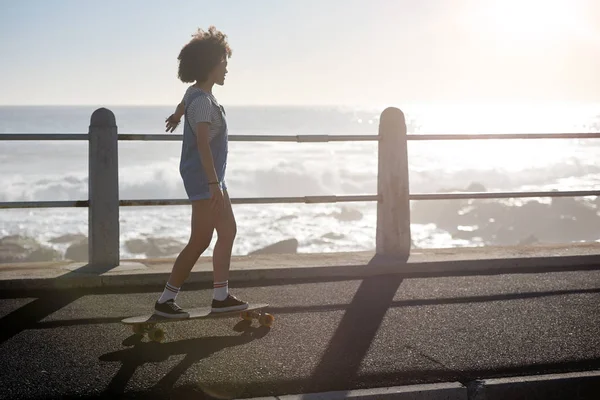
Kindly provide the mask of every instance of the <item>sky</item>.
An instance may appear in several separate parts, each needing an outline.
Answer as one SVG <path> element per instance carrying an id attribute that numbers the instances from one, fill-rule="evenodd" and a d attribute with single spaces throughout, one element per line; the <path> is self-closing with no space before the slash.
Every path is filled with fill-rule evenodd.
<path id="1" fill-rule="evenodd" d="M 112 0 L 94 1 L 72 0 L 0 0 L 0 105 L 175 105 L 181 98 L 187 85 L 177 80 L 177 55 L 196 30 L 214 25 L 227 34 L 233 53 L 225 86 L 214 90 L 223 105 L 390 105 L 395 104 L 600 103 L 600 2 L 596 0 L 391 0 L 178 0 Z"/>

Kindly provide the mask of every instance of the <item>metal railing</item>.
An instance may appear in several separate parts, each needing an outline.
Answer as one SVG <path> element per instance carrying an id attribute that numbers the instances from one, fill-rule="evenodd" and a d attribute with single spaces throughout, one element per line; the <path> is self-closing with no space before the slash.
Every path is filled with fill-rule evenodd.
<path id="1" fill-rule="evenodd" d="M 408 135 L 404 115 L 398 108 L 387 108 L 381 115 L 378 135 L 230 135 L 228 140 L 235 141 L 316 143 L 350 141 L 378 141 L 378 193 L 374 195 L 279 197 L 257 198 L 232 198 L 232 204 L 315 203 L 359 202 L 377 202 L 376 250 L 378 254 L 407 258 L 410 253 L 411 242 L 410 227 L 410 200 L 440 200 L 600 196 L 600 190 L 509 192 L 467 192 L 410 194 L 407 141 L 503 140 L 526 139 L 600 139 L 600 133 L 522 134 L 496 134 L 466 135 L 462 134 L 434 135 L 428 134 Z M 25 208 L 89 207 L 89 261 L 92 266 L 104 267 L 119 265 L 119 207 L 132 206 L 161 206 L 190 204 L 188 199 L 146 199 L 120 200 L 118 190 L 118 141 L 182 141 L 183 134 L 118 134 L 115 116 L 110 110 L 101 107 L 92 114 L 88 134 L 0 134 L 0 141 L 89 141 L 89 200 L 56 201 L 0 202 L 0 209 Z"/>

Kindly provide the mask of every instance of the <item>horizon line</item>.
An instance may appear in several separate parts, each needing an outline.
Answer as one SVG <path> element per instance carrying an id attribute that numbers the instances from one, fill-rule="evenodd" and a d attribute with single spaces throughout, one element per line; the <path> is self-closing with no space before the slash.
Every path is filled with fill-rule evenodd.
<path id="1" fill-rule="evenodd" d="M 600 106 L 600 100 L 596 101 L 566 101 L 560 102 L 556 101 L 552 102 L 546 101 L 533 102 L 497 101 L 483 102 L 479 101 L 467 102 L 447 102 L 437 101 L 425 102 L 421 101 L 409 102 L 404 103 L 404 106 L 412 107 L 416 106 L 420 107 L 425 106 L 463 106 L 467 107 L 480 106 L 509 106 L 513 107 L 532 106 Z M 366 104 L 305 104 L 296 103 L 282 104 L 256 104 L 230 103 L 227 107 L 320 107 L 365 108 L 376 108 L 399 107 L 398 102 L 394 103 L 390 102 L 388 105 Z M 0 104 L 0 107 L 174 107 L 177 105 L 171 104 L 137 104 L 133 103 L 95 104 L 90 103 L 82 104 Z"/>

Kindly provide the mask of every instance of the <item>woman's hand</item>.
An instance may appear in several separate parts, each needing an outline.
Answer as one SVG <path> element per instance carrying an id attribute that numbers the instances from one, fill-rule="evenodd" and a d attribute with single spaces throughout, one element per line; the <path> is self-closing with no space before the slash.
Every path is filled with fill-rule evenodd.
<path id="1" fill-rule="evenodd" d="M 171 133 L 177 128 L 180 123 L 180 118 L 179 118 L 174 114 L 172 114 L 165 120 L 166 124 L 166 132 L 171 132 Z"/>
<path id="2" fill-rule="evenodd" d="M 222 209 L 223 211 L 224 205 L 224 195 L 219 184 L 209 184 L 211 199 L 210 204 L 213 211 L 218 215 Z"/>

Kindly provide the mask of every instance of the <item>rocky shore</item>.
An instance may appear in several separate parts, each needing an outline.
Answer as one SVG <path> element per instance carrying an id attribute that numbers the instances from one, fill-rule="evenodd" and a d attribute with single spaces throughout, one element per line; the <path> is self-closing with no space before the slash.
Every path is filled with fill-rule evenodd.
<path id="1" fill-rule="evenodd" d="M 542 202 L 538 199 L 500 200 L 448 200 L 415 202 L 411 212 L 411 224 L 435 224 L 438 228 L 451 234 L 453 238 L 477 242 L 483 245 L 504 246 L 546 244 L 561 244 L 577 242 L 591 242 L 600 240 L 600 197 L 589 199 L 558 197 Z M 464 189 L 443 189 L 438 192 L 486 192 L 485 187 L 477 182 Z"/>
<path id="2" fill-rule="evenodd" d="M 30 237 L 18 235 L 13 235 L 0 238 L 0 263 L 39 262 L 68 260 L 78 262 L 86 262 L 88 255 L 88 238 L 83 235 L 66 235 L 50 240 L 51 243 L 67 244 L 66 251 L 62 252 L 52 247 L 48 244 L 43 244 Z M 133 239 L 125 242 L 125 246 L 128 252 L 140 258 L 164 258 L 175 257 L 186 244 L 171 238 L 146 238 L 144 239 Z M 277 242 L 249 253 L 250 254 L 273 254 L 296 253 L 298 248 L 298 240 L 293 238 Z"/>
<path id="3" fill-rule="evenodd" d="M 558 244 L 600 241 L 600 198 L 569 198 L 535 199 L 418 201 L 412 204 L 411 224 L 433 224 L 440 230 L 448 232 L 454 239 L 459 239 L 475 245 L 505 246 L 545 244 Z M 0 238 L 0 263 L 11 263 L 68 260 L 87 262 L 88 241 L 84 234 L 60 235 L 46 243 L 40 243 L 31 237 L 15 235 Z M 183 242 L 167 237 L 132 238 L 124 243 L 127 252 L 141 258 L 163 258 L 175 257 L 184 246 Z M 296 238 L 289 238 L 253 251 L 248 254 L 283 254 L 296 253 L 300 244 Z M 335 218 L 349 222 L 361 220 L 363 216 L 359 211 L 345 208 Z M 439 192 L 486 192 L 486 187 L 473 182 L 469 187 L 460 189 L 448 188 Z M 344 239 L 344 232 L 326 234 L 328 240 Z M 414 243 L 414 247 L 419 247 L 419 243 Z"/>

